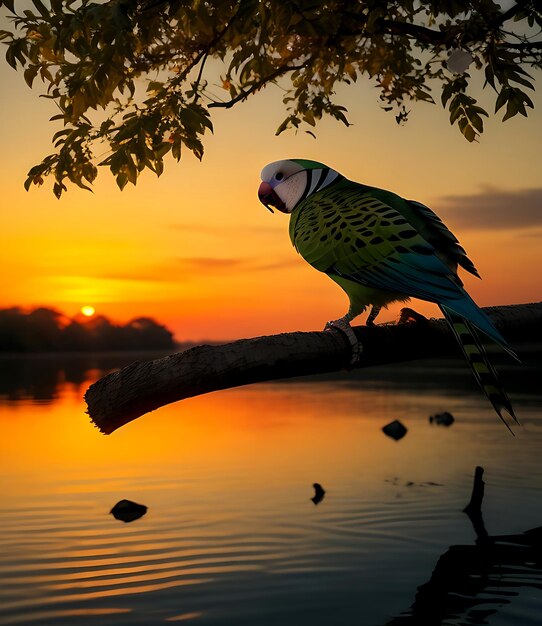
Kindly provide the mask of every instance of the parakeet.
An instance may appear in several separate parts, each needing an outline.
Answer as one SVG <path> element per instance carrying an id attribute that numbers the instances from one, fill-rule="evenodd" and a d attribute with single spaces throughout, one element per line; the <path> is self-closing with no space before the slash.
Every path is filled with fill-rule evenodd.
<path id="1" fill-rule="evenodd" d="M 301 159 L 288 159 L 271 163 L 262 170 L 258 195 L 261 202 L 272 211 L 272 207 L 290 215 L 289 233 L 292 243 L 303 258 L 316 269 L 325 273 L 345 291 L 350 301 L 349 311 L 342 318 L 329 322 L 327 326 L 341 330 L 349 337 L 356 357 L 357 340 L 350 326 L 352 320 L 371 306 L 368 324 L 372 324 L 380 308 L 396 301 L 405 301 L 412 297 L 437 303 L 462 349 L 477 381 L 504 423 L 503 409 L 517 422 L 512 406 L 486 353 L 481 339 L 483 335 L 499 345 L 513 357 L 518 358 L 497 330 L 464 289 L 457 272 L 458 266 L 479 277 L 477 270 L 456 238 L 432 210 L 419 202 L 404 199 L 392 192 L 351 181 L 322 163 Z"/>

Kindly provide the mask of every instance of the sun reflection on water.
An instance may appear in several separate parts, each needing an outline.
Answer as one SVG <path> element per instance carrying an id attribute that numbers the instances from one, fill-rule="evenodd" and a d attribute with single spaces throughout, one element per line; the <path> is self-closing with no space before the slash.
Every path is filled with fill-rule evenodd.
<path id="1" fill-rule="evenodd" d="M 492 496 L 488 501 L 487 521 L 495 533 L 520 532 L 541 522 L 542 498 L 532 499 L 542 488 L 538 459 L 542 430 L 538 412 L 539 397 L 518 394 L 521 414 L 528 427 L 513 440 L 493 415 L 460 365 L 445 363 L 419 364 L 321 380 L 269 383 L 211 394 L 162 408 L 104 437 L 85 415 L 82 394 L 87 385 L 113 366 L 88 356 L 86 364 L 65 362 L 39 394 L 51 398 L 45 402 L 32 398 L 41 371 L 51 372 L 51 361 L 28 365 L 17 381 L 17 401 L 11 390 L 0 386 L 0 411 L 3 507 L 0 522 L 0 571 L 8 576 L 6 586 L 0 590 L 1 624 L 90 624 L 102 614 L 114 625 L 215 619 L 214 623 L 272 623 L 278 609 L 283 624 L 311 623 L 350 623 L 362 600 L 365 608 L 361 624 L 373 626 L 405 610 L 412 602 L 416 585 L 429 578 L 433 565 L 452 542 L 472 542 L 472 529 L 461 511 L 469 494 L 473 468 L 478 464 L 486 466 Z M 147 505 L 147 515 L 127 525 L 108 514 L 115 502 L 125 498 Z M 383 435 L 381 426 L 398 418 L 409 428 L 405 438 L 397 442 Z M 442 409 L 451 411 L 457 419 L 451 428 L 431 426 L 427 416 Z M 312 501 L 315 481 L 323 485 L 327 496 L 316 508 Z M 382 592 L 393 588 L 393 597 L 383 603 Z M 506 513 L 516 511 L 513 522 Z"/>

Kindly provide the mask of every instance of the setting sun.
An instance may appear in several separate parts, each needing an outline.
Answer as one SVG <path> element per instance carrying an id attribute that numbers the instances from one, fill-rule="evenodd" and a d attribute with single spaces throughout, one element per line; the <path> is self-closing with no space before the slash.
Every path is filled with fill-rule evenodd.
<path id="1" fill-rule="evenodd" d="M 93 315 L 94 315 L 95 311 L 94 307 L 93 307 L 89 305 L 84 305 L 86 306 L 81 307 L 81 313 L 86 316 L 89 317 Z"/>

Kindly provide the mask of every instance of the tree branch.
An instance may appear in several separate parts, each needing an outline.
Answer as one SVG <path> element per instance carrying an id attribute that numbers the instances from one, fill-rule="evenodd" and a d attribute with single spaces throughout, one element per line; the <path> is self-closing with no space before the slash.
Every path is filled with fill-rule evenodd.
<path id="1" fill-rule="evenodd" d="M 211 102 L 208 106 L 208 108 L 224 108 L 228 109 L 231 108 L 240 101 L 244 100 L 268 83 L 289 72 L 305 68 L 309 63 L 308 61 L 304 63 L 296 66 L 284 66 L 275 70 L 268 75 L 262 78 L 248 89 L 241 91 L 236 97 L 224 102 Z"/>
<path id="2" fill-rule="evenodd" d="M 199 87 L 203 74 L 206 62 L 209 56 L 208 52 L 202 59 L 199 70 L 198 75 L 195 82 L 193 86 L 194 95 L 193 102 L 197 102 L 201 95 L 199 91 Z"/>
<path id="3" fill-rule="evenodd" d="M 216 33 L 214 37 L 198 52 L 194 58 L 182 72 L 171 81 L 171 85 L 176 85 L 182 82 L 195 67 L 202 61 L 202 65 L 196 82 L 198 85 L 203 71 L 207 57 L 211 54 L 213 49 L 225 35 L 234 23 L 238 16 L 241 4 L 242 3 L 238 3 L 237 9 L 222 30 Z"/>
<path id="4" fill-rule="evenodd" d="M 444 44 L 448 37 L 446 32 L 433 30 L 427 27 L 408 22 L 402 22 L 390 20 L 378 20 L 377 26 L 383 29 L 377 28 L 378 34 L 399 34 L 413 37 L 419 42 L 434 45 Z"/>
<path id="5" fill-rule="evenodd" d="M 508 48 L 513 48 L 514 50 L 525 51 L 533 50 L 542 49 L 542 41 L 534 41 L 530 42 L 516 43 L 511 43 L 505 42 L 498 45 Z"/>
<path id="6" fill-rule="evenodd" d="M 417 42 L 433 45 L 441 45 L 447 43 L 450 39 L 450 33 L 443 30 L 434 30 L 430 28 L 410 22 L 405 22 L 381 19 L 377 21 L 377 27 L 383 27 L 382 32 L 377 28 L 378 34 L 402 34 L 414 38 Z M 525 2 L 518 2 L 506 11 L 498 15 L 496 20 L 491 25 L 492 28 L 497 28 L 514 17 L 518 13 L 525 9 Z"/>
<path id="7" fill-rule="evenodd" d="M 136 362 L 116 372 L 107 375 L 89 387 L 85 395 L 90 417 L 102 432 L 109 434 L 121 426 L 148 412 L 172 402 L 218 390 L 259 382 L 347 369 L 350 358 L 350 344 L 340 332 L 297 332 L 242 340 L 222 345 L 202 345 L 164 358 L 142 363 Z M 421 322 L 370 327 L 358 327 L 354 329 L 363 346 L 363 352 L 356 368 L 441 355 L 453 349 L 455 342 L 444 320 L 426 320 Z M 542 336 L 542 303 L 484 308 L 499 330 L 509 339 L 527 338 L 531 341 Z"/>

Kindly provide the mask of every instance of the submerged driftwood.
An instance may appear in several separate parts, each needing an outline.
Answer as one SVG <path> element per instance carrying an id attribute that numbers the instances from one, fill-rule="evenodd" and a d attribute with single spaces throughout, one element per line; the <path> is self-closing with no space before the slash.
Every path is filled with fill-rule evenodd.
<path id="1" fill-rule="evenodd" d="M 483 467 L 476 467 L 471 501 L 464 510 L 471 520 L 476 536 L 475 543 L 470 545 L 452 545 L 439 559 L 429 580 L 418 588 L 414 601 L 409 610 L 388 621 L 385 626 L 409 626 L 453 624 L 487 624 L 487 619 L 518 596 L 522 587 L 542 589 L 542 526 L 521 533 L 509 535 L 489 535 L 483 522 L 482 505 L 484 493 Z"/>
<path id="2" fill-rule="evenodd" d="M 259 382 L 349 369 L 350 346 L 345 336 L 339 331 L 297 332 L 241 340 L 226 344 L 197 346 L 176 354 L 148 362 L 136 362 L 118 371 L 107 375 L 89 387 L 85 395 L 90 417 L 102 432 L 108 434 L 125 424 L 161 406 L 187 398 L 218 390 Z M 356 368 L 442 355 L 458 349 L 445 321 L 423 318 L 415 322 L 394 325 L 386 324 L 372 327 L 360 326 L 353 328 L 363 347 L 363 352 Z M 542 303 L 527 304 L 484 308 L 495 325 L 509 341 L 542 338 Z"/>

